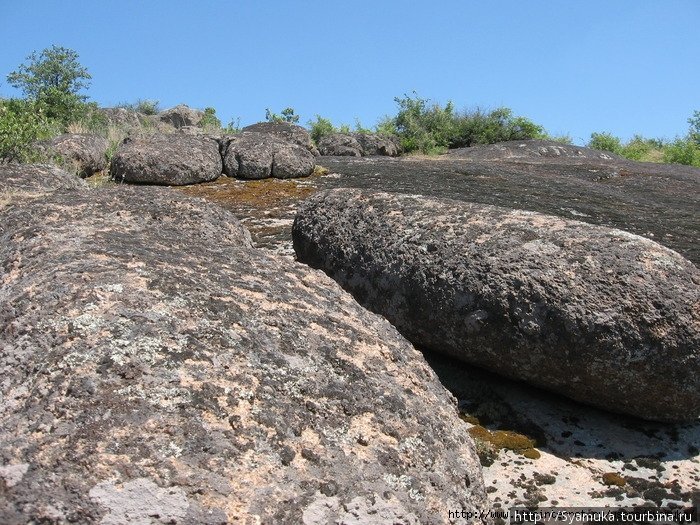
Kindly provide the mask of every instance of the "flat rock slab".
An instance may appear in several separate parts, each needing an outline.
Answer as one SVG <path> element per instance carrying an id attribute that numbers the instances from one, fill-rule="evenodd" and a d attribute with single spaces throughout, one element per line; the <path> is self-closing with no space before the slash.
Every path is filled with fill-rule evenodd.
<path id="1" fill-rule="evenodd" d="M 536 213 L 443 199 L 336 189 L 313 196 L 299 210 L 293 228 L 294 249 L 299 260 L 326 271 L 368 308 L 385 316 L 412 342 L 599 407 L 652 420 L 694 420 L 700 415 L 700 273 L 694 265 L 675 252 L 652 241 L 626 232 Z"/>
<path id="2" fill-rule="evenodd" d="M 60 189 L 64 190 L 73 189 L 87 189 L 86 183 L 76 175 L 68 173 L 62 169 L 48 164 L 0 164 L 0 194 L 5 193 L 6 198 L 20 194 L 31 194 L 49 192 Z"/>
<path id="3" fill-rule="evenodd" d="M 223 168 L 218 143 L 211 138 L 180 133 L 158 134 L 141 138 L 127 139 L 120 146 L 113 158 L 110 169 L 110 175 L 116 182 L 123 182 L 165 185 L 183 185 L 213 181 L 221 175 Z"/>
<path id="4" fill-rule="evenodd" d="M 386 320 L 362 308 L 321 271 L 251 248 L 249 235 L 228 211 L 164 188 L 123 186 L 91 191 L 56 192 L 44 198 L 0 209 L 0 523 L 51 522 L 104 523 L 324 523 L 448 523 L 448 509 L 488 510 L 480 466 L 465 426 L 456 416 L 454 402 L 421 356 Z"/>

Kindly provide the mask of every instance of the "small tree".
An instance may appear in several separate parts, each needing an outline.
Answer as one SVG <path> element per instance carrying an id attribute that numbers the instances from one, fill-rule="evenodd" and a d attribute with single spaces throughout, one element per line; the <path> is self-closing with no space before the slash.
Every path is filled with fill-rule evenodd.
<path id="1" fill-rule="evenodd" d="M 695 111 L 692 117 L 688 118 L 688 122 L 690 126 L 688 138 L 692 141 L 699 145 L 700 145 L 700 111 Z"/>
<path id="2" fill-rule="evenodd" d="M 91 76 L 85 68 L 78 62 L 78 53 L 70 49 L 54 45 L 38 54 L 34 52 L 27 57 L 27 63 L 20 65 L 18 69 L 7 76 L 8 83 L 14 87 L 21 90 L 27 99 L 38 102 L 46 107 L 46 117 L 59 120 L 66 124 L 72 120 L 83 116 L 87 109 L 85 103 L 88 97 L 80 93 L 83 89 L 89 87 Z"/>
<path id="3" fill-rule="evenodd" d="M 290 107 L 288 107 L 282 110 L 281 115 L 274 113 L 268 108 L 266 110 L 266 120 L 272 122 L 278 122 L 299 123 L 300 117 L 296 115 L 294 109 Z"/>
<path id="4" fill-rule="evenodd" d="M 622 144 L 619 138 L 609 133 L 605 132 L 600 133 L 592 132 L 588 145 L 589 148 L 599 150 L 611 152 L 617 154 L 621 154 L 622 150 Z"/>

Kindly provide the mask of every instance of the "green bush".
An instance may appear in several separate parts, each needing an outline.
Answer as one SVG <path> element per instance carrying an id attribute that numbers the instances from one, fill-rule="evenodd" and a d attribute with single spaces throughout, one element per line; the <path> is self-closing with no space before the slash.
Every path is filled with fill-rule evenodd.
<path id="1" fill-rule="evenodd" d="M 428 154 L 437 153 L 445 150 L 450 144 L 455 132 L 455 119 L 453 103 L 449 102 L 443 107 L 436 103 L 430 103 L 429 99 L 420 98 L 414 91 L 413 97 L 406 95 L 402 98 L 397 97 L 394 99 L 400 109 L 394 119 L 394 127 L 399 138 L 403 151 L 407 152 L 418 151 Z"/>
<path id="2" fill-rule="evenodd" d="M 669 144 L 664 148 L 663 157 L 664 162 L 696 166 L 700 168 L 700 144 L 697 143 L 689 137 L 684 139 L 678 138 Z"/>
<path id="3" fill-rule="evenodd" d="M 116 107 L 121 108 L 140 113 L 147 115 L 156 115 L 161 111 L 160 104 L 158 100 L 146 99 L 138 99 L 132 103 L 128 103 L 124 102 L 117 105 Z"/>
<path id="4" fill-rule="evenodd" d="M 91 77 L 87 70 L 78 61 L 78 55 L 75 51 L 55 45 L 38 54 L 34 52 L 26 58 L 29 63 L 20 65 L 18 69 L 7 76 L 7 80 L 10 85 L 21 90 L 27 99 L 42 104 L 46 118 L 58 121 L 66 125 L 74 121 L 84 119 L 91 109 L 85 104 L 87 97 L 79 92 L 88 87 Z"/>
<path id="5" fill-rule="evenodd" d="M 56 134 L 56 124 L 51 122 L 47 117 L 47 111 L 43 104 L 39 102 L 19 99 L 0 100 L 0 159 L 7 161 L 30 162 L 41 160 L 41 155 L 34 149 L 33 145 L 37 140 L 47 139 Z"/>
<path id="6" fill-rule="evenodd" d="M 622 144 L 619 138 L 609 133 L 605 132 L 598 133 L 594 131 L 588 143 L 589 148 L 598 150 L 611 152 L 617 154 L 622 154 Z"/>
<path id="7" fill-rule="evenodd" d="M 308 122 L 311 137 L 314 143 L 318 144 L 323 137 L 331 134 L 337 132 L 337 130 L 329 119 L 324 118 L 319 115 L 316 115 L 316 120 Z"/>
<path id="8" fill-rule="evenodd" d="M 270 122 L 279 122 L 298 123 L 300 118 L 295 112 L 293 108 L 287 107 L 279 114 L 273 113 L 268 107 L 266 110 L 266 120 Z"/>
<path id="9" fill-rule="evenodd" d="M 217 130 L 221 129 L 221 121 L 217 118 L 215 109 L 211 107 L 207 107 L 204 111 L 204 114 L 201 121 L 200 120 L 199 126 L 205 129 L 210 130 Z"/>
<path id="10" fill-rule="evenodd" d="M 545 138 L 544 129 L 525 117 L 514 116 L 510 108 L 501 107 L 486 113 L 479 109 L 461 114 L 456 118 L 456 130 L 449 147 L 461 147 L 515 140 L 521 140 L 539 138 Z"/>

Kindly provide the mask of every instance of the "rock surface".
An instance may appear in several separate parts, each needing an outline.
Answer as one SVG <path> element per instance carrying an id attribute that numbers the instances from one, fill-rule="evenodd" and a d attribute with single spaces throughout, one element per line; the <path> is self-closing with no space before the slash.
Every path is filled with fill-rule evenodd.
<path id="1" fill-rule="evenodd" d="M 448 156 L 475 160 L 509 160 L 535 158 L 542 158 L 576 160 L 601 160 L 605 161 L 622 160 L 620 156 L 610 152 L 591 149 L 584 147 L 559 143 L 555 141 L 535 139 L 529 140 L 509 141 L 493 144 L 481 145 L 451 150 L 447 153 Z"/>
<path id="2" fill-rule="evenodd" d="M 324 156 L 347 156 L 362 157 L 362 147 L 358 140 L 351 135 L 340 133 L 333 133 L 320 138 L 318 146 L 320 154 Z"/>
<path id="3" fill-rule="evenodd" d="M 308 130 L 301 126 L 286 122 L 261 122 L 245 127 L 240 131 L 247 132 L 251 132 L 269 134 L 274 136 L 281 140 L 294 143 L 306 149 L 316 156 L 318 152 L 312 141 Z"/>
<path id="4" fill-rule="evenodd" d="M 104 170 L 108 168 L 106 153 L 109 146 L 108 140 L 104 137 L 92 134 L 64 134 L 41 144 L 46 153 L 57 158 L 59 163 L 84 178 Z"/>
<path id="5" fill-rule="evenodd" d="M 363 156 L 389 156 L 394 157 L 399 155 L 400 151 L 399 143 L 397 139 L 376 133 L 355 133 L 353 135 L 362 147 L 362 152 Z"/>
<path id="6" fill-rule="evenodd" d="M 692 420 L 700 417 L 700 271 L 682 256 L 648 239 L 621 231 L 535 213 L 449 200 L 338 189 L 316 195 L 301 207 L 293 227 L 294 248 L 299 260 L 326 271 L 368 308 L 383 315 L 414 343 L 600 407 L 652 420 Z"/>
<path id="7" fill-rule="evenodd" d="M 142 138 L 128 139 L 123 142 L 112 159 L 110 174 L 115 181 L 164 185 L 184 185 L 212 181 L 222 174 L 222 161 L 219 153 L 218 144 L 215 140 L 201 136 L 174 133 L 172 134 L 158 134 Z"/>
<path id="8" fill-rule="evenodd" d="M 318 145 L 320 154 L 324 156 L 352 156 L 356 157 L 367 156 L 396 156 L 400 153 L 398 144 L 394 139 L 375 133 L 355 133 L 351 134 L 341 133 L 332 133 L 321 138 Z"/>
<path id="9" fill-rule="evenodd" d="M 82 189 L 87 188 L 86 183 L 75 175 L 70 174 L 58 167 L 46 164 L 0 164 L 0 200 L 3 192 L 7 198 L 15 197 L 19 194 L 39 194 L 61 189 Z"/>
<path id="10" fill-rule="evenodd" d="M 283 179 L 309 176 L 313 172 L 315 165 L 315 159 L 312 153 L 295 143 L 282 140 L 270 133 L 243 132 L 220 140 L 222 154 L 224 173 L 230 177 L 246 179 L 262 179 L 272 177 Z"/>
<path id="11" fill-rule="evenodd" d="M 158 118 L 160 121 L 179 129 L 186 126 L 198 126 L 204 116 L 204 112 L 196 109 L 191 108 L 186 105 L 182 104 L 163 111 L 158 114 Z"/>
<path id="12" fill-rule="evenodd" d="M 448 523 L 447 509 L 486 510 L 488 506 L 474 449 L 449 397 L 421 356 L 387 321 L 366 311 L 321 272 L 251 248 L 249 235 L 227 211 L 163 188 L 121 186 L 117 188 L 55 193 L 28 203 L 0 208 L 0 433 L 0 523 L 57 522 L 141 524 L 154 522 L 191 524 L 248 523 Z"/>

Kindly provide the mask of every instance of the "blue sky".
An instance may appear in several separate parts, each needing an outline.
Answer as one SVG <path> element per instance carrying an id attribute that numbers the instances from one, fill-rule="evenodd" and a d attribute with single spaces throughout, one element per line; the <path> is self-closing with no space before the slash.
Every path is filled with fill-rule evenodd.
<path id="1" fill-rule="evenodd" d="M 0 96 L 19 95 L 4 80 L 32 52 L 55 44 L 74 49 L 94 78 L 87 94 L 103 107 L 140 98 L 157 99 L 166 108 L 183 102 L 195 107 L 213 106 L 223 122 L 239 117 L 243 125 L 263 120 L 268 107 L 277 112 L 290 105 L 305 123 L 317 113 L 338 123 L 374 125 L 380 116 L 395 113 L 394 97 L 414 91 L 441 104 L 451 99 L 458 108 L 507 106 L 541 124 L 554 134 L 570 134 L 578 144 L 586 141 L 592 131 L 608 131 L 627 139 L 637 132 L 646 136 L 672 138 L 687 131 L 687 119 L 700 105 L 700 0 L 536 0 L 480 1 L 465 0 L 401 1 L 259 0 L 255 1 L 167 0 L 0 0 Z"/>

